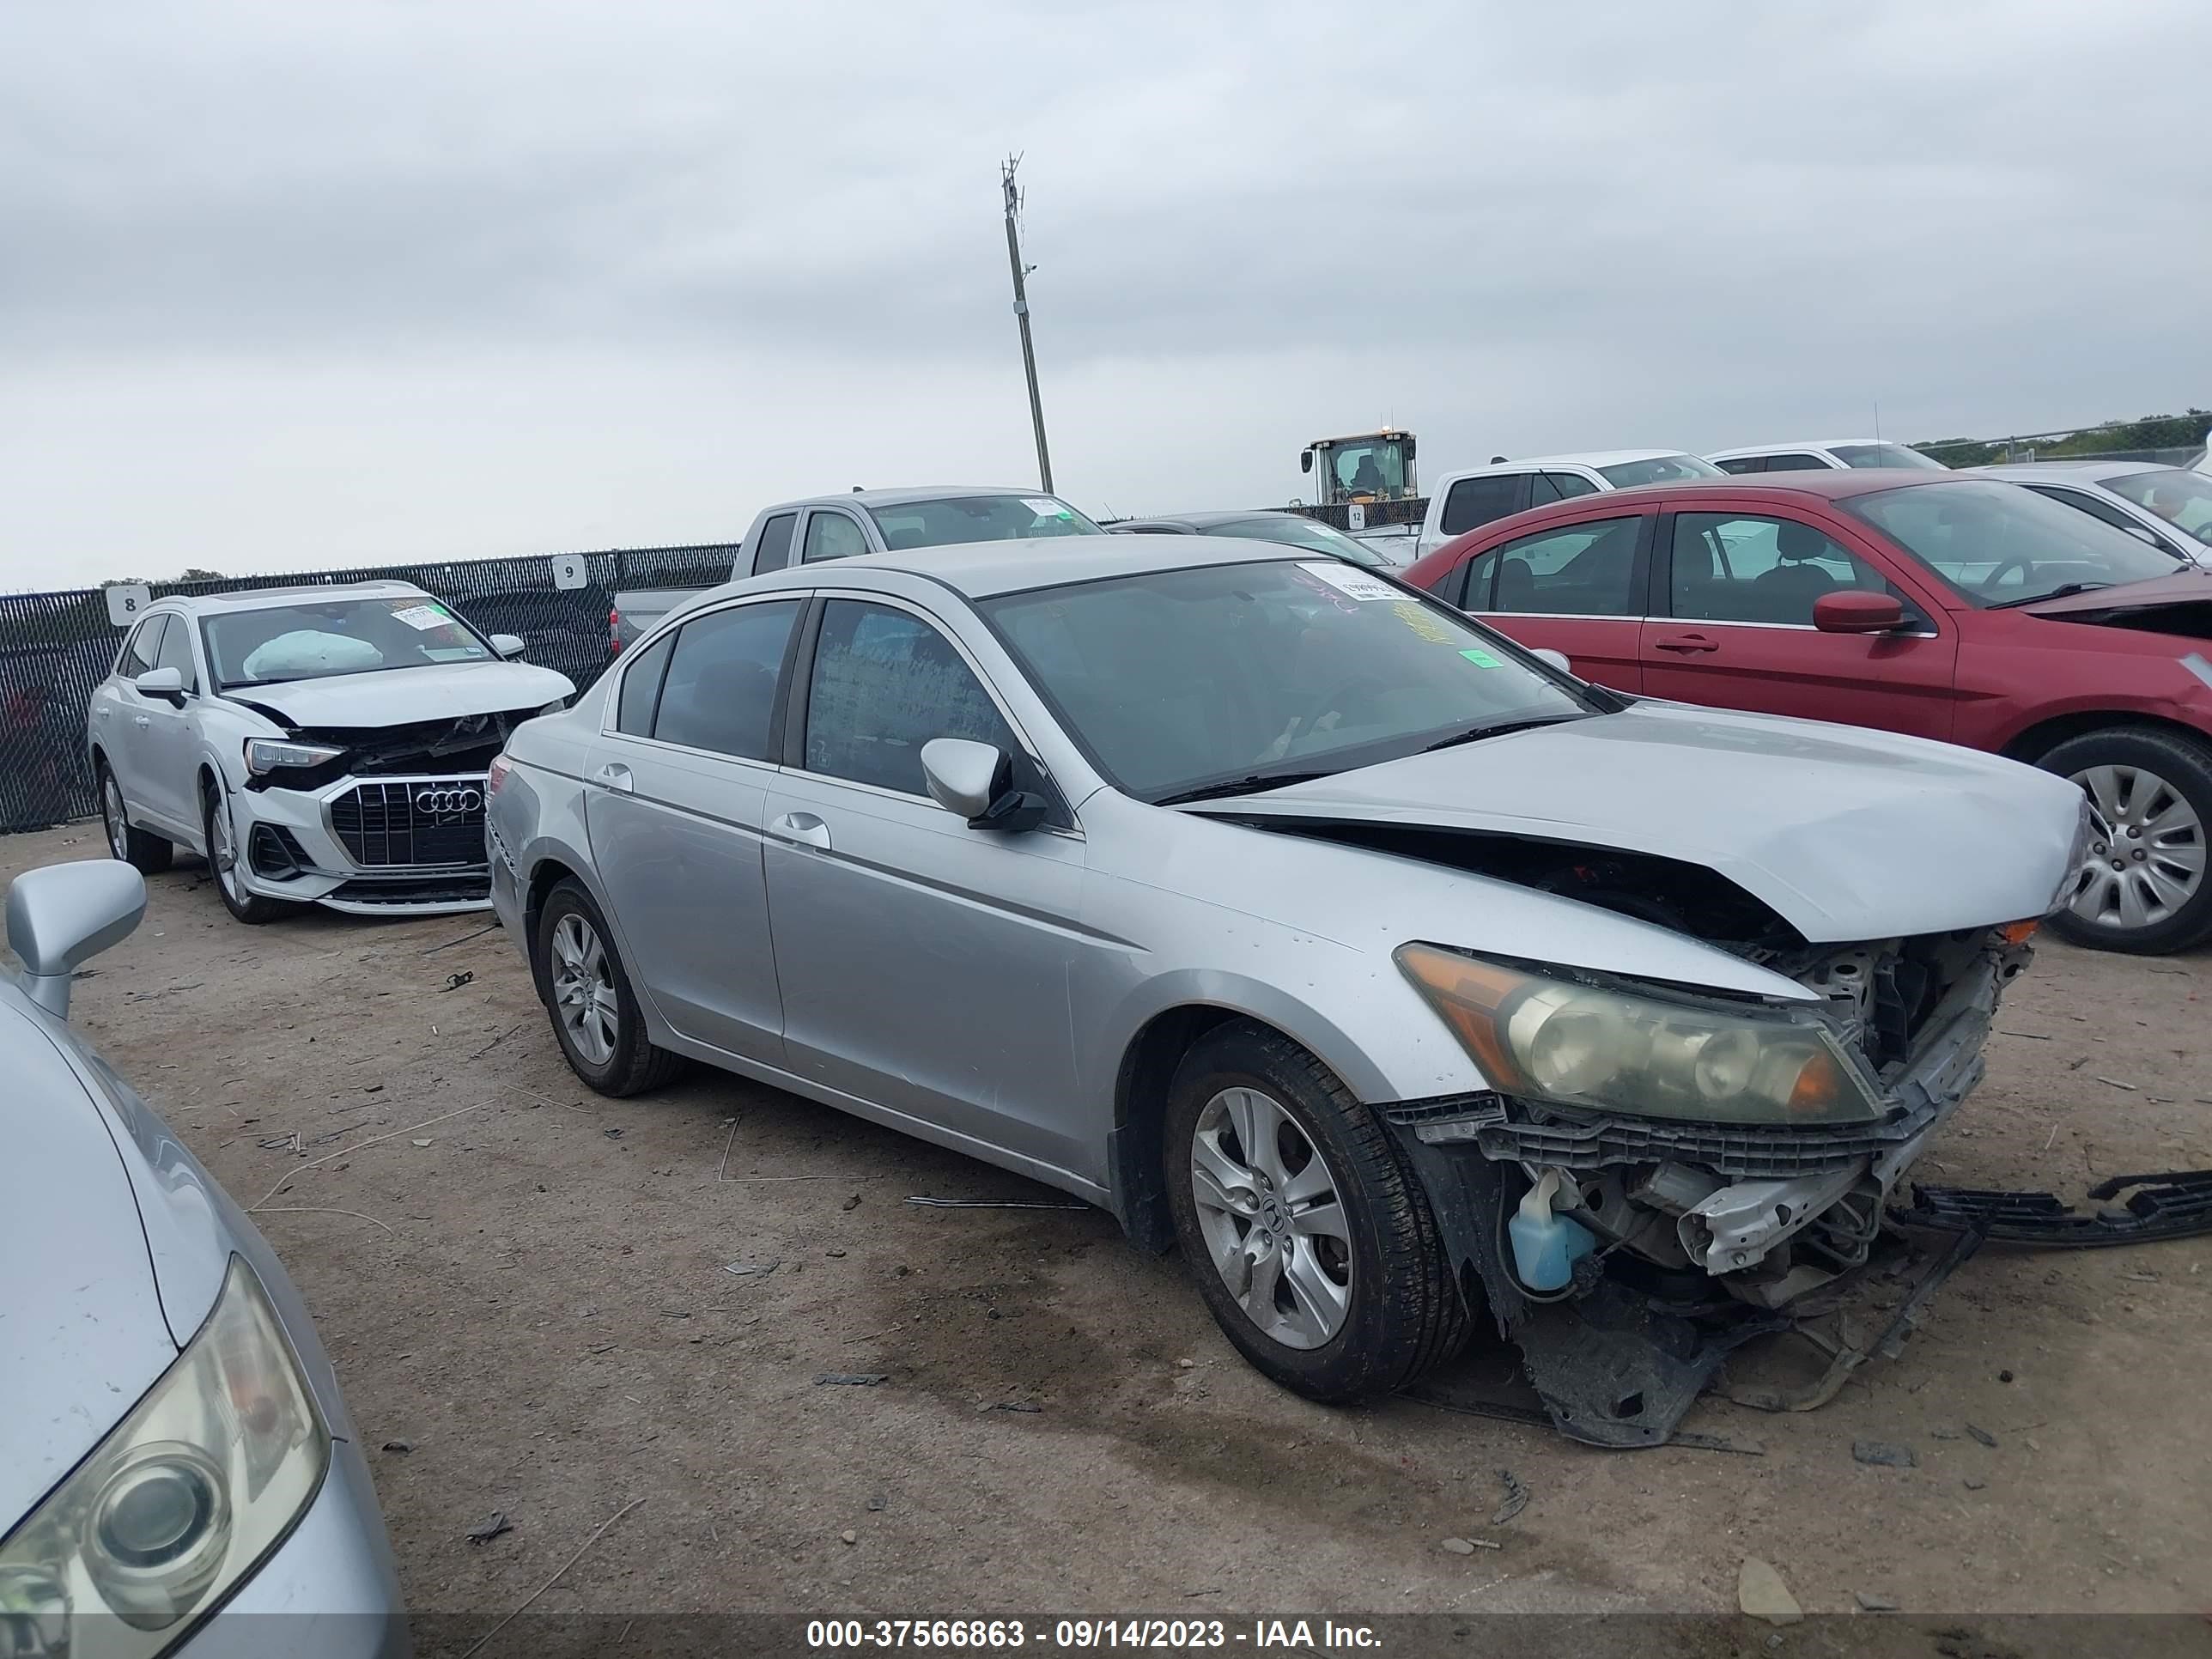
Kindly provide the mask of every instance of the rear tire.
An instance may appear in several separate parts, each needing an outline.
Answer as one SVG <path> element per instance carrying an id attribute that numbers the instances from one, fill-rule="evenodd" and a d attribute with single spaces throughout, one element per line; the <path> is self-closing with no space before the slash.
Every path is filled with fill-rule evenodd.
<path id="1" fill-rule="evenodd" d="M 118 783 L 104 758 L 98 764 L 96 779 L 100 801 L 104 830 L 111 856 L 132 866 L 143 874 L 158 874 L 171 868 L 175 848 L 171 842 L 131 826 Z"/>
<path id="2" fill-rule="evenodd" d="M 684 1057 L 652 1044 L 629 975 L 617 951 L 606 921 L 587 891 L 574 878 L 562 879 L 550 890 L 539 913 L 531 944 L 533 974 L 564 1056 L 579 1078 L 597 1092 L 624 1098 L 663 1085 L 684 1068 Z"/>
<path id="3" fill-rule="evenodd" d="M 1240 1020 L 1212 1030 L 1182 1061 L 1167 1107 L 1164 1176 L 1176 1231 L 1206 1304 L 1230 1340 L 1260 1372 L 1293 1391 L 1327 1403 L 1346 1402 L 1399 1389 L 1462 1349 L 1473 1328 L 1426 1197 L 1387 1127 L 1316 1058 L 1279 1032 Z"/>
<path id="4" fill-rule="evenodd" d="M 242 857 L 228 802 L 218 784 L 204 779 L 201 787 L 204 842 L 210 873 L 224 906 L 237 921 L 251 925 L 262 925 L 289 914 L 297 908 L 295 904 L 252 893 L 245 888 L 238 861 Z"/>
<path id="5" fill-rule="evenodd" d="M 2212 869 L 2208 869 L 2208 840 L 2212 840 L 2212 745 L 2152 728 L 2120 726 L 2085 734 L 2060 744 L 2040 757 L 2038 765 L 2077 782 L 2100 817 L 2099 833 L 2070 891 L 2069 905 L 2050 919 L 2053 933 L 2079 945 L 2120 952 L 2157 955 L 2186 949 L 2212 934 Z"/>

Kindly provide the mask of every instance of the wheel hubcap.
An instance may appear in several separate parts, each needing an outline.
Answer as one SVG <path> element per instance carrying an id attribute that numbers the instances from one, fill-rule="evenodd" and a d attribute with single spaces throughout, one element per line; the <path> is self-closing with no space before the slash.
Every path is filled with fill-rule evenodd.
<path id="1" fill-rule="evenodd" d="M 126 860 L 128 848 L 126 819 L 118 785 L 111 774 L 104 782 L 102 800 L 107 837 L 112 854 L 118 860 Z"/>
<path id="2" fill-rule="evenodd" d="M 1199 1224 L 1212 1265 L 1249 1317 L 1267 1337 L 1286 1346 L 1307 1350 L 1325 1345 L 1343 1326 L 1351 1305 L 1352 1258 L 1348 1222 L 1335 1181 L 1319 1148 L 1279 1103 L 1255 1089 L 1232 1088 L 1215 1095 L 1200 1112 L 1191 1145 L 1191 1178 Z"/>
<path id="3" fill-rule="evenodd" d="M 2195 897 L 2206 878 L 2206 830 L 2199 815 L 2172 786 L 2157 775 L 2140 768 L 2108 764 L 2087 769 L 2072 775 L 2089 799 L 2097 822 L 2069 905 L 2073 915 L 2086 923 L 2118 931 L 2134 931 L 2166 921 Z"/>
<path id="4" fill-rule="evenodd" d="M 612 1057 L 618 1028 L 618 1001 L 611 975 L 611 962 L 596 931 L 583 916 L 571 913 L 557 921 L 552 937 L 553 970 L 552 987 L 556 1012 L 576 1050 L 593 1065 L 604 1065 Z"/>

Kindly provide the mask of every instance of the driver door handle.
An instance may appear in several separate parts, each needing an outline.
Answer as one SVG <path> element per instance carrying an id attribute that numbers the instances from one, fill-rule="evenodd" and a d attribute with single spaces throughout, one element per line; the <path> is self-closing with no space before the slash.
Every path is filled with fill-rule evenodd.
<path id="1" fill-rule="evenodd" d="M 631 770 L 626 764 L 617 762 L 605 763 L 592 775 L 592 781 L 614 793 L 629 794 L 634 793 L 634 781 Z"/>
<path id="2" fill-rule="evenodd" d="M 824 850 L 830 849 L 832 843 L 830 828 L 821 817 L 811 812 L 793 811 L 781 815 L 772 821 L 770 829 L 782 838 Z"/>
<path id="3" fill-rule="evenodd" d="M 137 726 L 143 728 L 150 726 L 150 717 L 143 714 L 139 714 L 133 716 L 133 724 Z"/>
<path id="4" fill-rule="evenodd" d="M 1718 649 L 1718 643 L 1704 635 L 1692 633 L 1662 637 L 1653 641 L 1653 648 L 1683 654 L 1691 654 L 1713 652 Z"/>

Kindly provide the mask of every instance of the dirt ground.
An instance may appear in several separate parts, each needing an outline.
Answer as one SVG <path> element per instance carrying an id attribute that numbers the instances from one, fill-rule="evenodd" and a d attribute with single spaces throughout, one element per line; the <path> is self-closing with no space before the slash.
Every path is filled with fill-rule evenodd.
<path id="1" fill-rule="evenodd" d="M 608 1518 L 632 1507 L 535 1605 L 549 1612 L 1121 1613 L 1733 1610 L 1741 1559 L 1771 1560 L 1808 1611 L 1850 1611 L 1863 1591 L 1928 1613 L 2195 1611 L 2212 1605 L 2211 1241 L 2069 1254 L 1985 1249 L 1938 1295 L 1918 1336 L 1818 1413 L 1769 1417 L 1707 1397 L 1686 1425 L 1764 1449 L 1757 1456 L 1679 1448 L 1608 1455 L 1531 1428 L 1399 1401 L 1354 1410 L 1316 1407 L 1264 1383 L 1216 1334 L 1179 1261 L 1140 1255 L 1103 1212 L 919 1208 L 907 1195 L 1056 1201 L 1027 1182 L 738 1079 L 700 1070 L 659 1096 L 617 1103 L 588 1094 L 564 1066 L 520 965 L 487 916 L 380 925 L 315 912 L 256 929 L 231 921 L 191 860 L 150 886 L 148 919 L 78 989 L 76 1019 L 244 1205 L 294 1177 L 257 1215 L 312 1304 L 374 1467 L 410 1608 L 489 1614 L 522 1602 Z M 1958 1184 L 2062 1190 L 2120 1172 L 2212 1165 L 2212 1053 L 2205 1039 L 2212 957 L 2135 960 L 2047 945 L 2000 1016 L 1987 1080 L 1920 1175 Z M 0 839 L 0 874 L 101 852 L 94 826 Z M 1910 1447 L 1916 1468 L 1854 1462 L 1861 1438 Z M 1532 1493 L 1518 1518 L 1494 1526 L 1504 1468 Z M 497 1509 L 514 1530 L 479 1546 L 463 1534 Z M 823 1372 L 887 1374 L 875 1387 L 817 1385 Z M 1439 1547 L 1451 1535 L 1499 1542 L 1469 1557 Z"/>

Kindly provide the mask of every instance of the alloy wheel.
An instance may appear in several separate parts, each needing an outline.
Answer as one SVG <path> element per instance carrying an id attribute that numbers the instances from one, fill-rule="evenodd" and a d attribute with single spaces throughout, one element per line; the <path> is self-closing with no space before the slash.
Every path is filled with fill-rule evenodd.
<path id="1" fill-rule="evenodd" d="M 2107 764 L 2087 768 L 2071 777 L 2089 798 L 2096 823 L 2069 906 L 2074 915 L 2088 925 L 2131 932 L 2165 922 L 2194 898 L 2205 879 L 2207 860 L 2205 826 L 2196 810 L 2172 786 L 2155 773 L 2134 766 Z"/>
<path id="2" fill-rule="evenodd" d="M 234 900 L 243 900 L 243 892 L 239 874 L 230 811 L 226 802 L 218 797 L 212 799 L 210 810 L 210 839 L 209 859 L 223 891 Z"/>
<path id="3" fill-rule="evenodd" d="M 619 1003 L 612 976 L 611 961 L 595 928 L 583 915 L 573 912 L 559 918 L 550 939 L 554 962 L 551 982 L 556 1012 L 577 1052 L 593 1066 L 605 1066 L 613 1054 L 618 1030 Z"/>
<path id="4" fill-rule="evenodd" d="M 111 771 L 102 780 L 102 805 L 106 836 L 112 857 L 118 860 L 128 861 L 129 853 L 128 830 L 125 807 L 118 784 Z"/>
<path id="5" fill-rule="evenodd" d="M 1191 1142 L 1191 1178 L 1199 1224 L 1213 1266 L 1249 1318 L 1271 1340 L 1297 1350 L 1321 1347 L 1343 1327 L 1352 1305 L 1352 1259 L 1349 1224 L 1337 1182 L 1319 1147 L 1280 1103 L 1258 1090 L 1236 1086 L 1217 1093 L 1200 1111 Z"/>

